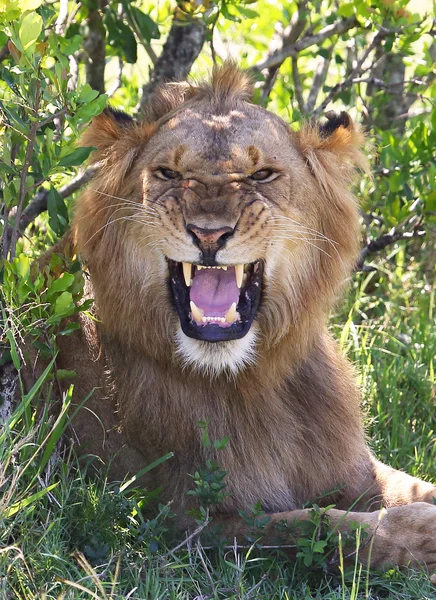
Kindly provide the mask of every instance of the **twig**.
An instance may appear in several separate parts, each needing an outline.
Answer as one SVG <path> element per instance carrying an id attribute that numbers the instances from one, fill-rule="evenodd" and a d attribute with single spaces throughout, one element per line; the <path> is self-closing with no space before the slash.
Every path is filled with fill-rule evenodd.
<path id="1" fill-rule="evenodd" d="M 155 65 L 158 59 L 158 58 L 152 47 L 150 43 L 143 41 L 143 46 L 147 53 L 153 65 Z"/>
<path id="2" fill-rule="evenodd" d="M 197 541 L 196 546 L 197 551 L 204 570 L 208 578 L 210 585 L 211 585 L 212 595 L 215 596 L 215 592 L 216 590 L 215 585 L 208 568 L 202 551 L 200 541 Z"/>
<path id="3" fill-rule="evenodd" d="M 297 549 L 297 545 L 293 544 L 287 544 L 265 545 L 258 543 L 257 542 L 256 546 L 264 550 L 270 550 L 293 549 Z M 237 543 L 237 548 L 242 549 L 251 549 L 253 546 L 253 544 L 241 544 Z M 234 544 L 232 545 L 220 545 L 220 549 L 229 550 L 234 550 L 235 546 Z M 208 545 L 210 546 L 202 546 L 203 550 L 212 550 L 216 548 L 216 546 Z"/>
<path id="4" fill-rule="evenodd" d="M 389 29 L 381 27 L 355 66 L 348 75 L 342 82 L 335 85 L 323 101 L 313 112 L 314 115 L 319 115 L 335 97 L 345 89 L 352 85 L 354 80 L 361 75 L 364 71 L 368 71 L 374 67 L 374 63 L 365 68 L 364 64 L 371 52 L 375 50 L 388 35 L 396 33 L 403 30 L 397 28 Z"/>
<path id="5" fill-rule="evenodd" d="M 115 93 L 122 85 L 122 77 L 124 64 L 121 58 L 119 56 L 118 61 L 118 71 L 116 80 L 106 93 L 109 98 L 111 98 Z"/>
<path id="6" fill-rule="evenodd" d="M 384 234 L 375 239 L 372 240 L 362 248 L 358 262 L 354 271 L 364 271 L 369 269 L 365 267 L 364 263 L 368 255 L 376 253 L 382 250 L 388 246 L 392 245 L 401 240 L 408 240 L 414 238 L 422 237 L 426 234 L 425 230 L 421 229 L 421 220 L 419 219 L 417 224 L 414 226 L 412 231 L 405 231 L 401 229 L 393 228 L 391 230 L 388 234 Z"/>
<path id="7" fill-rule="evenodd" d="M 302 0 L 297 4 L 297 9 L 292 16 L 290 24 L 285 30 L 283 36 L 280 48 L 282 49 L 296 42 L 304 30 L 307 22 L 307 0 Z M 264 104 L 268 98 L 276 79 L 280 65 L 276 65 L 269 68 L 262 89 L 261 103 Z M 274 51 L 270 52 L 270 56 L 274 55 Z"/>
<path id="8" fill-rule="evenodd" d="M 166 554 L 168 555 L 173 554 L 185 546 L 194 539 L 199 536 L 199 535 L 207 526 L 211 522 L 208 513 L 205 521 L 200 525 L 188 536 L 181 542 L 175 547 Z"/>
<path id="9" fill-rule="evenodd" d="M 353 28 L 361 26 L 355 17 L 350 17 L 346 19 L 325 27 L 316 34 L 306 36 L 294 43 L 275 52 L 269 57 L 262 62 L 251 68 L 255 71 L 258 71 L 279 65 L 288 57 L 297 56 L 303 50 L 313 45 L 319 45 L 324 41 L 336 35 L 342 34 Z"/>
<path id="10" fill-rule="evenodd" d="M 20 177 L 19 200 L 12 230 L 9 240 L 6 239 L 5 247 L 3 249 L 3 254 L 4 258 L 7 258 L 9 253 L 11 259 L 15 257 L 16 243 L 18 238 L 19 224 L 23 210 L 26 193 L 26 180 L 35 143 L 38 126 L 36 118 L 31 125 L 26 149 L 24 162 L 22 168 Z M 41 91 L 41 83 L 39 79 L 36 79 L 36 83 L 35 100 L 33 110 L 35 116 L 37 115 L 39 106 Z M 5 228 L 7 228 L 7 224 L 5 221 Z"/>
<path id="11" fill-rule="evenodd" d="M 220 15 L 220 10 L 217 10 L 217 13 L 211 25 L 209 34 L 210 36 L 210 45 L 212 60 L 215 65 L 216 63 L 216 53 L 214 43 L 214 35 L 217 22 Z"/>
<path id="12" fill-rule="evenodd" d="M 245 596 L 248 600 L 253 593 L 253 592 L 261 586 L 267 578 L 268 577 L 267 573 L 264 573 L 259 581 L 251 588 L 246 592 Z"/>
<path id="13" fill-rule="evenodd" d="M 65 33 L 68 16 L 68 0 L 60 0 L 58 17 L 56 21 L 55 30 L 56 34 L 61 35 Z"/>
<path id="14" fill-rule="evenodd" d="M 70 77 L 68 81 L 67 86 L 68 91 L 73 91 L 77 88 L 78 76 L 78 69 L 79 71 L 78 64 L 77 53 L 69 56 Z"/>
<path id="15" fill-rule="evenodd" d="M 68 112 L 69 108 L 67 105 L 60 110 L 55 113 L 54 113 L 42 121 L 37 124 L 37 129 L 41 128 L 55 120 L 60 118 L 66 114 Z"/>
<path id="16" fill-rule="evenodd" d="M 326 79 L 334 48 L 334 43 L 327 50 L 328 53 L 326 57 L 322 57 L 318 65 L 309 93 L 308 99 L 305 107 L 305 111 L 308 115 L 313 112 L 320 91 L 324 84 Z"/>
<path id="17" fill-rule="evenodd" d="M 297 56 L 292 56 L 292 74 L 294 85 L 294 90 L 298 105 L 300 110 L 302 114 L 305 114 L 305 106 L 303 94 L 300 74 L 298 68 L 298 60 Z"/>
<path id="18" fill-rule="evenodd" d="M 386 35 L 380 31 L 374 36 L 372 41 L 348 76 L 340 83 L 334 86 L 323 101 L 314 111 L 314 115 L 320 114 L 333 99 L 337 95 L 352 84 L 352 80 L 362 73 L 364 69 L 363 66 L 369 55 L 369 54 L 379 46 Z"/>
<path id="19" fill-rule="evenodd" d="M 399 115 L 394 116 L 392 120 L 408 119 L 427 114 L 431 114 L 433 111 L 433 109 L 417 109 L 414 111 L 409 111 Z"/>

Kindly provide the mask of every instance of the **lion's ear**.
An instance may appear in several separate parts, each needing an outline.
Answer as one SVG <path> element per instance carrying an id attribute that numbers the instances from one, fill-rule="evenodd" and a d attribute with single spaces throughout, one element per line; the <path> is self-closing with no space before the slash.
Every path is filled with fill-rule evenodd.
<path id="1" fill-rule="evenodd" d="M 156 131 L 156 125 L 142 124 L 137 122 L 126 114 L 111 108 L 106 108 L 100 115 L 96 116 L 83 134 L 80 141 L 80 146 L 92 146 L 96 148 L 91 157 L 91 162 L 99 162 L 99 179 L 105 183 L 105 187 L 115 189 L 120 185 L 132 166 L 134 161 L 144 145 Z"/>
<path id="2" fill-rule="evenodd" d="M 95 147 L 97 151 L 92 156 L 93 161 L 101 159 L 104 154 L 132 128 L 135 126 L 134 120 L 126 114 L 108 107 L 107 106 L 101 114 L 93 118 L 90 124 L 81 136 L 80 146 L 91 146 Z"/>
<path id="3" fill-rule="evenodd" d="M 326 123 L 306 122 L 297 135 L 297 144 L 315 178 L 321 183 L 322 187 L 334 185 L 334 178 L 338 178 L 337 183 L 347 186 L 354 178 L 356 168 L 369 172 L 369 165 L 367 157 L 363 151 L 366 141 L 365 136 L 360 126 L 354 123 L 348 113 L 342 112 L 338 115 L 332 111 L 326 114 L 327 119 Z"/>

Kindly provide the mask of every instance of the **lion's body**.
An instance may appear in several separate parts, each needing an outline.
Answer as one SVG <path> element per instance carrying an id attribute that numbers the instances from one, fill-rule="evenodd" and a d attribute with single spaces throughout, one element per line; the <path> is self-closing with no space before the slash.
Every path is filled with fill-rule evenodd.
<path id="1" fill-rule="evenodd" d="M 230 516 L 260 501 L 264 510 L 278 518 L 313 499 L 345 509 L 357 505 L 365 510 L 431 499 L 434 487 L 376 463 L 367 446 L 360 415 L 360 397 L 350 365 L 341 357 L 324 324 L 330 307 L 355 261 L 359 245 L 357 207 L 348 187 L 356 166 L 365 167 L 361 132 L 345 117 L 322 128 L 307 124 L 299 134 L 292 133 L 280 119 L 248 103 L 248 83 L 230 67 L 217 72 L 211 88 L 167 87 L 149 104 L 146 124 L 135 125 L 105 113 L 85 134 L 85 144 L 96 146 L 102 166 L 94 182 L 79 201 L 73 228 L 74 243 L 89 270 L 97 322 L 81 316 L 82 330 L 60 341 L 60 366 L 78 372 L 75 396 L 79 402 L 94 390 L 73 424 L 84 451 L 100 456 L 114 479 L 122 480 L 170 451 L 175 455 L 141 481 L 149 487 L 162 486 L 164 496 L 182 514 L 193 480 L 188 476 L 207 458 L 214 458 L 226 472 L 228 496 L 215 513 Z M 168 282 L 180 286 L 168 273 L 167 260 L 190 264 L 200 285 L 199 264 L 255 264 L 260 260 L 264 266 L 261 302 L 247 334 L 228 341 L 207 341 L 207 335 L 227 335 L 224 327 L 201 323 L 192 311 L 187 329 L 181 329 L 177 315 Z M 226 447 L 218 451 L 202 445 L 198 421 L 207 421 L 210 440 L 230 437 Z M 249 174 L 255 170 L 269 181 L 261 186 Z M 226 232 L 226 245 L 216 245 L 222 230 Z M 255 265 L 246 276 L 255 285 Z M 218 287 L 224 276 L 210 273 Z M 187 292 L 195 299 L 193 282 Z"/>
<path id="2" fill-rule="evenodd" d="M 103 420 L 104 428 L 85 409 L 76 420 L 76 432 L 87 450 L 104 457 L 107 465 L 115 452 L 121 452 L 111 463 L 111 478 L 121 480 L 171 451 L 175 456 L 148 476 L 147 488 L 162 486 L 165 500 L 173 500 L 180 509 L 187 499 L 185 491 L 193 485 L 189 476 L 209 457 L 213 457 L 226 472 L 227 489 L 231 495 L 218 509 L 224 512 L 235 512 L 239 508 L 248 509 L 260 500 L 266 512 L 291 510 L 319 497 L 318 503 L 331 503 L 333 496 L 326 493 L 335 490 L 334 501 L 344 507 L 351 505 L 365 485 L 369 488 L 373 482 L 372 466 L 361 423 L 358 394 L 348 364 L 337 355 L 332 341 L 326 334 L 322 336 L 312 354 L 293 374 L 291 370 L 278 386 L 272 383 L 267 361 L 259 366 L 259 373 L 252 371 L 245 377 L 230 381 L 226 375 L 214 379 L 212 394 L 210 380 L 187 370 L 180 372 L 124 348 L 119 344 L 97 334 L 98 327 L 88 321 L 87 327 L 93 338 L 89 359 L 85 354 L 83 344 L 74 354 L 81 359 L 77 366 L 70 357 L 64 364 L 69 368 L 76 367 L 80 374 L 80 388 L 75 395 L 80 400 L 96 388 L 86 406 Z M 201 445 L 203 432 L 197 424 L 208 420 L 208 433 L 212 440 L 230 437 L 227 447 L 216 452 Z M 71 354 L 71 339 L 61 340 Z M 136 452 L 121 448 L 125 442 Z M 83 338 L 80 332 L 75 338 L 88 345 Z"/>

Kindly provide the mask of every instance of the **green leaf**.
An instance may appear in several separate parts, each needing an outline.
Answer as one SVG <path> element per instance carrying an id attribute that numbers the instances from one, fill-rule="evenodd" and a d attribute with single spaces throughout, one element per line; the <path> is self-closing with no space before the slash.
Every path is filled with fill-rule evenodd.
<path id="1" fill-rule="evenodd" d="M 235 7 L 238 12 L 247 18 L 251 19 L 259 17 L 259 13 L 254 10 L 239 6 L 236 5 Z"/>
<path id="2" fill-rule="evenodd" d="M 114 50 L 116 55 L 125 57 L 126 61 L 132 64 L 137 61 L 137 43 L 134 35 L 129 27 L 112 11 L 108 10 L 105 16 L 105 24 L 107 28 L 109 46 Z"/>
<path id="3" fill-rule="evenodd" d="M 148 472 L 174 456 L 174 452 L 170 452 L 156 460 L 141 470 L 135 475 L 120 486 L 120 493 L 124 492 L 130 486 L 141 477 Z"/>
<path id="4" fill-rule="evenodd" d="M 384 52 L 387 53 L 391 51 L 395 40 L 395 33 L 391 33 L 393 34 L 389 34 L 386 38 L 384 46 Z"/>
<path id="5" fill-rule="evenodd" d="M 105 107 L 107 102 L 107 97 L 104 93 L 91 102 L 82 106 L 76 111 L 75 118 L 76 122 L 80 120 L 87 123 L 90 119 L 98 114 L 100 114 Z"/>
<path id="6" fill-rule="evenodd" d="M 346 17 L 351 17 L 354 13 L 354 3 L 350 3 L 348 4 L 341 4 L 338 9 L 337 13 L 341 16 Z"/>
<path id="7" fill-rule="evenodd" d="M 89 84 L 85 84 L 80 93 L 77 99 L 79 103 L 80 102 L 84 103 L 88 103 L 92 101 L 96 98 L 98 97 L 99 93 L 98 91 L 92 88 Z"/>
<path id="8" fill-rule="evenodd" d="M 322 540 L 315 542 L 313 546 L 313 552 L 319 553 L 323 553 L 324 550 L 327 544 L 327 541 L 325 540 Z"/>
<path id="9" fill-rule="evenodd" d="M 9 506 L 3 513 L 5 517 L 9 517 L 13 516 L 24 508 L 28 507 L 44 496 L 59 485 L 59 481 L 35 493 L 16 503 Z"/>
<path id="10" fill-rule="evenodd" d="M 8 328 L 5 333 L 7 338 L 10 345 L 10 352 L 13 363 L 16 370 L 19 371 L 21 367 L 20 361 L 17 350 L 14 338 L 12 333 Z"/>
<path id="11" fill-rule="evenodd" d="M 56 373 L 56 375 L 59 380 L 66 379 L 71 379 L 76 377 L 77 376 L 77 372 L 73 370 L 62 369 L 58 369 Z"/>
<path id="12" fill-rule="evenodd" d="M 43 0 L 21 0 L 20 3 L 21 8 L 23 12 L 28 11 L 34 11 L 41 6 Z"/>
<path id="13" fill-rule="evenodd" d="M 47 205 L 49 216 L 49 225 L 54 232 L 60 235 L 64 233 L 68 220 L 68 213 L 64 201 L 57 190 L 51 185 L 47 198 Z"/>
<path id="14" fill-rule="evenodd" d="M 20 254 L 14 261 L 14 265 L 17 275 L 23 280 L 27 280 L 29 276 L 30 272 L 30 261 L 29 257 L 24 254 Z"/>
<path id="15" fill-rule="evenodd" d="M 157 24 L 153 21 L 149 15 L 144 13 L 134 5 L 128 5 L 128 12 L 129 16 L 135 27 L 136 33 L 141 37 L 145 39 L 145 41 L 149 42 L 153 39 L 159 39 L 160 35 L 159 30 Z"/>
<path id="16" fill-rule="evenodd" d="M 228 6 L 225 4 L 222 5 L 221 13 L 226 19 L 235 22 L 240 22 L 240 18 L 239 18 L 231 13 L 229 10 Z"/>
<path id="17" fill-rule="evenodd" d="M 60 331 L 57 335 L 68 335 L 72 333 L 72 332 L 76 330 L 80 330 L 81 328 L 80 324 L 75 322 L 70 322 L 72 323 L 68 323 L 64 330 Z"/>
<path id="18" fill-rule="evenodd" d="M 26 14 L 22 20 L 19 31 L 19 37 L 24 51 L 28 49 L 35 43 L 39 36 L 42 30 L 43 25 L 43 21 L 41 17 L 35 11 L 30 13 Z"/>
<path id="19" fill-rule="evenodd" d="M 61 291 L 65 291 L 71 286 L 74 281 L 74 275 L 67 273 L 63 273 L 59 278 L 52 282 L 48 290 L 48 295 L 50 296 L 56 293 Z"/>
<path id="20" fill-rule="evenodd" d="M 63 157 L 59 162 L 58 166 L 66 167 L 81 166 L 87 159 L 91 153 L 96 148 L 92 147 L 79 147 L 71 153 Z"/>
<path id="21" fill-rule="evenodd" d="M 73 386 L 70 385 L 65 397 L 60 414 L 58 416 L 53 426 L 46 442 L 43 454 L 39 463 L 36 476 L 42 472 L 56 448 L 56 445 L 65 431 L 65 424 L 68 411 L 72 398 Z M 58 378 L 61 371 L 57 371 Z"/>
<path id="22" fill-rule="evenodd" d="M 73 302 L 72 293 L 65 291 L 56 299 L 55 306 L 55 315 L 62 315 L 67 312 L 68 312 L 71 307 L 74 306 Z"/>

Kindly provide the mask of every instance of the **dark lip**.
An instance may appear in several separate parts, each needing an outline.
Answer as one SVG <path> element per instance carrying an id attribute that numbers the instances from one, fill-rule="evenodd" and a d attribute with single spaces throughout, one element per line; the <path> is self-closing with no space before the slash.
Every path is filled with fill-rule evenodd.
<path id="1" fill-rule="evenodd" d="M 200 326 L 189 318 L 189 290 L 184 281 L 182 270 L 182 264 L 167 258 L 171 295 L 174 305 L 179 317 L 182 329 L 185 335 L 191 338 L 213 343 L 243 338 L 249 331 L 256 315 L 261 299 L 263 283 L 264 261 L 259 260 L 252 264 L 252 273 L 241 293 L 237 309 L 242 319 L 226 329 L 214 324 L 210 324 L 206 326 Z"/>

